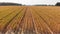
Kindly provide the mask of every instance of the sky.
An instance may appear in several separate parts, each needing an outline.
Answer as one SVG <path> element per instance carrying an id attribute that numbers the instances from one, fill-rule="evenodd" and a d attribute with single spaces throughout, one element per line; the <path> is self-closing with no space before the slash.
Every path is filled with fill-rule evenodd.
<path id="1" fill-rule="evenodd" d="M 48 4 L 52 5 L 57 4 L 55 3 L 60 2 L 60 0 L 0 0 L 0 2 L 8 2 L 19 3 L 29 5 L 40 4 L 45 4 L 50 5 Z"/>

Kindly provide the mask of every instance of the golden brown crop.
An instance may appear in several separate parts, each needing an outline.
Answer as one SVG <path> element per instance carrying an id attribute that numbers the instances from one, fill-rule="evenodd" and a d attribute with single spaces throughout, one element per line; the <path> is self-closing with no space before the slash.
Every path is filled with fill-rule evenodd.
<path id="1" fill-rule="evenodd" d="M 60 7 L 54 6 L 0 6 L 0 33 L 9 34 L 9 33 L 14 34 L 60 34 Z"/>

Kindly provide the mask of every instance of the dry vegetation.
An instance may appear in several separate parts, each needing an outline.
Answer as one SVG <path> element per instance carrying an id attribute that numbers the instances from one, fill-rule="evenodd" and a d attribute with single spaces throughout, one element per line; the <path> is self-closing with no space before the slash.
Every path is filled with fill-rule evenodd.
<path id="1" fill-rule="evenodd" d="M 52 6 L 0 6 L 0 34 L 60 34 L 60 7 Z"/>

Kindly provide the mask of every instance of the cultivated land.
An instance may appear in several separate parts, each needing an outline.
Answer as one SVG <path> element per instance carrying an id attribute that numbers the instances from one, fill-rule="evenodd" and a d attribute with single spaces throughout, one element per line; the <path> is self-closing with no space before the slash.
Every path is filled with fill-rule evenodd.
<path id="1" fill-rule="evenodd" d="M 0 34 L 60 34 L 60 7 L 56 6 L 0 6 Z"/>

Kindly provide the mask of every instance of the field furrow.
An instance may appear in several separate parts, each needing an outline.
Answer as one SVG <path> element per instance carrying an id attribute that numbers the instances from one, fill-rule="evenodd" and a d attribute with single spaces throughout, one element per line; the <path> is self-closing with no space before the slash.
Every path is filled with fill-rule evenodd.
<path id="1" fill-rule="evenodd" d="M 60 34 L 60 7 L 54 6 L 0 6 L 0 34 Z"/>

